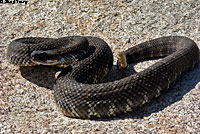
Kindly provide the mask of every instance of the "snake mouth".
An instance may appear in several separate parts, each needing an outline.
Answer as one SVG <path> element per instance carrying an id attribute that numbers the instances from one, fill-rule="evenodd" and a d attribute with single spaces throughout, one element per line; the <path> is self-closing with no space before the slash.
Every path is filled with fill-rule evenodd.
<path id="1" fill-rule="evenodd" d="M 34 51 L 32 52 L 30 58 L 31 56 L 31 61 L 36 64 L 41 65 L 67 65 L 67 66 L 73 62 L 77 61 L 82 57 L 88 53 L 88 51 L 86 50 L 82 50 L 71 53 L 67 53 L 59 54 L 55 52 L 52 50 L 43 51 L 37 50 L 39 51 Z"/>

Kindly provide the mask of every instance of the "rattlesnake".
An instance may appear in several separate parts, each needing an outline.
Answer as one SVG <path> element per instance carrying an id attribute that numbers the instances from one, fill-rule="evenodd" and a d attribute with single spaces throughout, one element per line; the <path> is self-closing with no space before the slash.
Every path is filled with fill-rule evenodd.
<path id="1" fill-rule="evenodd" d="M 124 52 L 127 59 L 128 64 L 140 60 L 158 57 L 164 57 L 164 58 L 142 71 L 124 78 L 110 82 L 101 82 L 109 71 L 113 64 L 113 56 L 110 48 L 105 41 L 97 37 L 81 36 L 70 36 L 56 39 L 48 38 L 29 37 L 17 39 L 11 42 L 8 46 L 7 53 L 7 57 L 10 63 L 22 66 L 33 66 L 39 64 L 44 64 L 48 65 L 61 66 L 66 68 L 66 71 L 61 72 L 56 81 L 54 88 L 55 89 L 54 94 L 56 103 L 63 113 L 67 116 L 71 117 L 84 118 L 105 117 L 116 116 L 120 114 L 129 112 L 141 106 L 145 103 L 160 95 L 161 92 L 167 90 L 170 84 L 174 82 L 179 76 L 188 70 L 193 68 L 195 64 L 197 64 L 199 57 L 199 50 L 195 42 L 187 37 L 179 36 L 171 36 L 163 37 L 148 41 L 128 49 Z"/>

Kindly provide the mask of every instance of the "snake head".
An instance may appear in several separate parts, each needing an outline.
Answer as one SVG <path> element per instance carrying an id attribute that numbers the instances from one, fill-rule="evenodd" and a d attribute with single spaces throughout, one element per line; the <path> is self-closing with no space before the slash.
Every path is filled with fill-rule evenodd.
<path id="1" fill-rule="evenodd" d="M 59 62 L 60 56 L 56 53 L 51 50 L 45 51 L 37 50 L 39 51 L 33 51 L 31 54 L 31 61 L 37 64 L 48 65 L 54 65 L 59 64 Z"/>
<path id="2" fill-rule="evenodd" d="M 55 50 L 49 50 L 45 51 L 37 50 L 39 51 L 34 51 L 32 52 L 30 58 L 31 56 L 31 61 L 36 64 L 45 65 L 56 65 L 61 67 L 65 67 L 67 66 L 73 62 L 79 60 L 82 56 L 87 54 L 89 52 L 87 51 L 82 50 L 76 53 L 72 53 L 60 54 L 54 51 Z"/>

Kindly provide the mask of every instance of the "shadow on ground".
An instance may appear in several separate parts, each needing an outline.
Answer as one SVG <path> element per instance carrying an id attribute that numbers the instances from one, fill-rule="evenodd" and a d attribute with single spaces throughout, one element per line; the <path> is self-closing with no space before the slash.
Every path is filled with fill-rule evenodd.
<path id="1" fill-rule="evenodd" d="M 58 71 L 60 71 L 60 69 L 58 68 L 53 67 L 49 66 L 34 66 L 32 67 L 20 67 L 20 69 L 22 77 L 23 77 L 29 81 L 41 87 L 45 87 L 45 88 L 53 90 L 53 86 L 55 82 L 55 76 Z"/>

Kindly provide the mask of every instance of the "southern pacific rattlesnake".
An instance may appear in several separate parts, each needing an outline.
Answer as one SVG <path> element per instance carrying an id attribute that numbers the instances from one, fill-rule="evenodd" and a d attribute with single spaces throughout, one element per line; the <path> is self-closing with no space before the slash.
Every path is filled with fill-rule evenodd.
<path id="1" fill-rule="evenodd" d="M 111 67 L 113 63 L 113 58 L 111 50 L 105 41 L 99 38 L 93 37 L 70 36 L 58 39 L 46 38 L 32 38 L 34 37 L 16 39 L 8 45 L 7 56 L 9 62 L 21 66 L 27 66 L 37 65 L 37 63 L 44 64 L 48 63 L 51 64 L 58 63 L 60 65 L 66 64 L 65 60 L 70 60 L 67 62 L 76 61 L 70 65 L 67 72 L 61 73 L 57 80 L 54 88 L 55 92 L 54 94 L 56 103 L 65 115 L 71 117 L 83 118 L 104 117 L 116 116 L 116 115 L 129 112 L 160 95 L 161 91 L 168 89 L 170 84 L 176 80 L 182 73 L 192 68 L 197 64 L 199 57 L 199 50 L 194 41 L 186 37 L 180 36 L 173 36 L 163 37 L 148 41 L 128 49 L 125 52 L 128 64 L 140 60 L 165 56 L 164 58 L 146 69 L 142 71 L 125 78 L 111 82 L 104 83 L 100 83 Z M 86 46 L 82 46 L 79 44 L 86 44 Z M 76 47 L 71 48 L 71 45 Z M 49 60 L 45 58 L 51 58 Z"/>

